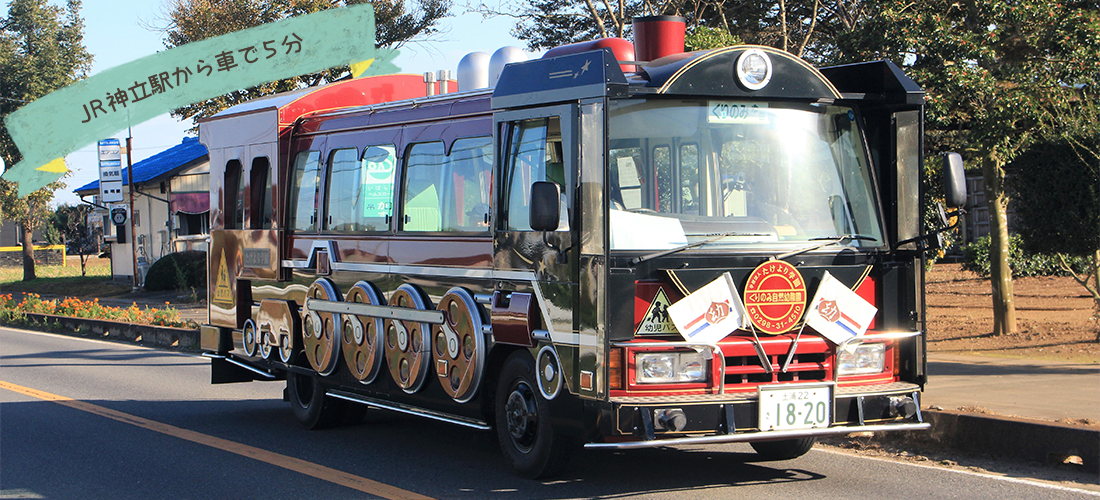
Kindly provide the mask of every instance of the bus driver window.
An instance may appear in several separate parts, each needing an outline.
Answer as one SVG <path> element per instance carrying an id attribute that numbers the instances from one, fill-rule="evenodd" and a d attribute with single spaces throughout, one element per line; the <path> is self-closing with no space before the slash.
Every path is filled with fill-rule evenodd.
<path id="1" fill-rule="evenodd" d="M 509 159 L 509 180 L 506 206 L 508 207 L 507 226 L 508 230 L 530 231 L 530 186 L 537 181 L 549 181 L 558 184 L 562 193 L 561 220 L 557 230 L 568 230 L 568 215 L 567 192 L 560 123 L 558 116 L 521 121 L 513 125 L 512 140 L 507 150 Z"/>

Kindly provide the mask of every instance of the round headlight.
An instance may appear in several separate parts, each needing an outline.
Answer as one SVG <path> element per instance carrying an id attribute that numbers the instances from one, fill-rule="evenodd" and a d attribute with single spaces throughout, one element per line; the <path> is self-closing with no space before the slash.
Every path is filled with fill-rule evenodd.
<path id="1" fill-rule="evenodd" d="M 757 49 L 750 49 L 743 52 L 739 57 L 736 64 L 736 70 L 737 76 L 741 84 L 746 88 L 750 90 L 759 90 L 765 87 L 769 82 L 772 75 L 772 67 L 770 59 L 766 53 Z"/>

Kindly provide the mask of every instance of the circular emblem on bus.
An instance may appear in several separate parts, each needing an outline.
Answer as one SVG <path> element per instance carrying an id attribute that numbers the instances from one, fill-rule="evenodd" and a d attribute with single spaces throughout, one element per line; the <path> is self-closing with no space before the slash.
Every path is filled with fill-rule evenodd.
<path id="1" fill-rule="evenodd" d="M 779 260 L 770 260 L 757 267 L 750 275 L 745 286 L 744 302 L 751 321 L 759 331 L 773 335 L 781 334 L 791 329 L 801 318 L 804 312 L 807 298 L 805 283 L 799 271 L 789 263 Z"/>

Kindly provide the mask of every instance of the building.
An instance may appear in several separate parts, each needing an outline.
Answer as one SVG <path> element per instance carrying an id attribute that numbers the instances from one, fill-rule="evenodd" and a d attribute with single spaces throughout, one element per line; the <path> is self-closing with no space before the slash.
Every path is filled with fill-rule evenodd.
<path id="1" fill-rule="evenodd" d="M 129 223 L 119 226 L 110 223 L 107 207 L 98 202 L 99 180 L 93 181 L 73 191 L 82 199 L 97 205 L 105 219 L 105 242 L 111 244 L 112 270 L 115 278 L 133 280 L 134 254 L 136 250 L 139 274 L 142 278 L 150 265 L 166 254 L 189 249 L 206 251 L 208 242 L 209 186 L 209 161 L 206 148 L 193 137 L 184 137 L 181 143 L 133 165 L 134 205 L 130 213 L 134 223 L 132 235 Z M 123 204 L 129 203 L 129 173 L 123 168 Z M 124 232 L 123 244 L 118 242 L 119 230 Z"/>

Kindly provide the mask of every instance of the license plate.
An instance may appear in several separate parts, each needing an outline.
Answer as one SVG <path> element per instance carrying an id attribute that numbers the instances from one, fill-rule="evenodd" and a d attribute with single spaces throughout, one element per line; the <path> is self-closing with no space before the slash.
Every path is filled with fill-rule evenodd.
<path id="1" fill-rule="evenodd" d="M 758 387 L 759 403 L 759 427 L 761 431 L 802 429 L 828 427 L 832 421 L 833 397 L 833 384 L 789 384 Z"/>

